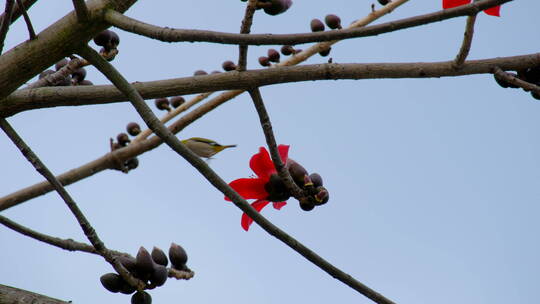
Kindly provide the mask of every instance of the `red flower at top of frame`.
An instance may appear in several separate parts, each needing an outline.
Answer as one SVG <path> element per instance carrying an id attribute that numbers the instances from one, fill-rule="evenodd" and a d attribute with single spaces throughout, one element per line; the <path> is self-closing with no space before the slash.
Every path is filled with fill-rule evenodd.
<path id="1" fill-rule="evenodd" d="M 443 0 L 442 3 L 443 5 L 443 9 L 446 9 L 455 7 L 471 3 L 471 0 Z M 500 16 L 500 4 L 496 6 L 492 7 L 485 10 L 483 11 L 487 14 L 493 16 Z"/>
<path id="2" fill-rule="evenodd" d="M 251 205 L 259 212 L 272 201 L 273 207 L 278 210 L 282 208 L 286 204 L 285 200 L 289 197 L 288 195 L 282 196 L 269 193 L 269 184 L 273 175 L 277 177 L 277 172 L 268 152 L 264 147 L 259 147 L 259 153 L 252 156 L 249 163 L 250 167 L 257 176 L 254 178 L 242 178 L 232 181 L 229 185 L 245 199 L 257 199 Z M 288 159 L 288 155 L 289 145 L 279 145 L 278 149 L 281 160 L 285 164 Z M 248 215 L 244 213 L 241 220 L 241 225 L 244 230 L 248 230 L 253 221 Z M 225 200 L 230 201 L 229 197 L 225 197 Z"/>

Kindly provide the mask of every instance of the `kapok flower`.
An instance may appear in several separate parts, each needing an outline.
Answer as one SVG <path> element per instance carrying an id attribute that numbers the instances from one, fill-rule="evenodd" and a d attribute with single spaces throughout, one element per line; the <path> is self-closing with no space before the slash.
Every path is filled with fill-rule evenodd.
<path id="1" fill-rule="evenodd" d="M 471 3 L 471 0 L 444 0 L 442 1 L 443 9 L 446 9 L 451 8 Z M 496 6 L 492 7 L 485 10 L 483 11 L 487 14 L 493 16 L 500 16 L 500 4 Z"/>
<path id="2" fill-rule="evenodd" d="M 285 202 L 291 195 L 279 177 L 268 152 L 264 147 L 259 147 L 259 152 L 251 157 L 249 166 L 258 177 L 253 178 L 242 178 L 232 181 L 229 185 L 245 199 L 257 199 L 250 205 L 259 212 L 271 202 L 272 202 L 275 209 L 279 210 L 287 203 Z M 287 162 L 289 145 L 279 145 L 278 149 L 281 160 L 284 164 Z M 244 230 L 248 230 L 253 221 L 248 215 L 244 213 L 241 219 L 241 225 Z M 228 197 L 225 197 L 225 200 L 231 201 Z"/>

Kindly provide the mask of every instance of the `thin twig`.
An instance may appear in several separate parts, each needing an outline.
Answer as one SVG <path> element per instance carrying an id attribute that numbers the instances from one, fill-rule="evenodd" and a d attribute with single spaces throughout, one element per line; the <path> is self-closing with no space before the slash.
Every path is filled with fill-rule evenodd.
<path id="1" fill-rule="evenodd" d="M 4 17 L 1 24 L 0 25 L 0 53 L 1 55 L 4 45 L 5 39 L 11 23 L 11 17 L 13 9 L 14 0 L 6 0 L 4 15 Z"/>
<path id="2" fill-rule="evenodd" d="M 246 6 L 244 17 L 241 24 L 240 34 L 249 34 L 258 0 L 249 0 Z M 237 68 L 238 71 L 245 71 L 246 69 L 247 61 L 248 45 L 244 44 L 239 44 L 239 56 Z"/>
<path id="3" fill-rule="evenodd" d="M 86 5 L 85 0 L 72 0 L 76 13 L 77 17 L 79 22 L 86 22 L 89 18 L 89 13 Z"/>
<path id="4" fill-rule="evenodd" d="M 509 83 L 519 87 L 527 91 L 529 91 L 533 92 L 539 96 L 540 96 L 540 86 L 523 80 L 518 78 L 513 75 L 506 72 L 501 69 L 501 68 L 497 66 L 493 68 L 493 74 L 498 77 Z"/>
<path id="5" fill-rule="evenodd" d="M 138 288 L 144 288 L 145 283 L 135 278 L 123 267 L 112 253 L 105 246 L 91 225 L 70 195 L 52 173 L 17 133 L 5 119 L 0 118 L 0 127 L 37 171 L 51 183 L 60 196 L 64 201 L 77 220 L 85 235 L 96 250 L 106 261 L 110 263 L 119 274 L 131 285 Z"/>
<path id="6" fill-rule="evenodd" d="M 17 0 L 18 7 L 20 8 L 28 30 L 29 34 L 29 39 L 31 40 L 35 39 L 36 35 L 29 16 L 22 0 Z"/>
<path id="7" fill-rule="evenodd" d="M 202 30 L 180 29 L 174 29 L 167 27 L 161 27 L 145 23 L 131 18 L 109 9 L 104 15 L 107 22 L 126 31 L 167 42 L 211 42 L 223 44 L 268 45 L 295 45 L 305 43 L 339 40 L 372 36 L 441 21 L 448 19 L 475 14 L 487 8 L 514 0 L 483 0 L 470 4 L 426 14 L 361 28 L 351 28 L 311 33 L 287 34 L 250 34 L 250 35 Z M 387 13 L 396 8 L 396 4 L 401 5 L 402 1 L 393 1 L 382 8 L 371 13 L 374 14 L 383 11 Z"/>
<path id="8" fill-rule="evenodd" d="M 476 14 L 467 17 L 466 25 L 465 29 L 464 36 L 459 52 L 456 56 L 453 63 L 453 68 L 460 68 L 465 61 L 468 55 L 470 50 L 474 32 L 474 28 L 475 22 L 477 16 Z"/>
<path id="9" fill-rule="evenodd" d="M 260 120 L 260 123 L 263 130 L 273 163 L 279 175 L 292 195 L 299 200 L 303 198 L 304 196 L 303 190 L 299 188 L 293 180 L 281 159 L 277 147 L 277 145 L 268 113 L 264 105 L 264 104 L 259 88 L 249 89 L 248 91 L 252 99 Z"/>
<path id="10" fill-rule="evenodd" d="M 359 292 L 377 303 L 391 304 L 393 302 L 355 279 L 334 266 L 270 222 L 259 213 L 244 199 L 237 193 L 202 160 L 192 152 L 162 124 L 135 89 L 115 68 L 90 47 L 84 46 L 78 50 L 80 55 L 90 62 L 124 93 L 129 100 L 148 126 L 158 136 L 170 147 L 185 159 L 201 173 L 209 182 L 226 196 L 230 198 L 234 204 L 248 215 L 266 231 L 280 240 L 333 277 Z"/>
<path id="11" fill-rule="evenodd" d="M 19 224 L 1 215 L 0 216 L 0 223 L 9 228 L 13 230 L 29 237 L 48 244 L 63 249 L 70 251 L 78 251 L 90 253 L 94 254 L 98 254 L 94 247 L 88 244 L 83 243 L 75 241 L 71 239 L 64 239 L 48 235 L 41 233 Z"/>

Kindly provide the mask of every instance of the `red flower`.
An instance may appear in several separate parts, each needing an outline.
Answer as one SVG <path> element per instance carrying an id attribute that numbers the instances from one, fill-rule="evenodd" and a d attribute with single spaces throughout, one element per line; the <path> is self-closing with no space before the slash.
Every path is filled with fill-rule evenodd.
<path id="1" fill-rule="evenodd" d="M 232 181 L 229 185 L 239 194 L 245 199 L 258 199 L 250 205 L 259 212 L 272 201 L 273 207 L 278 210 L 282 208 L 286 203 L 283 196 L 270 194 L 267 189 L 269 189 L 269 185 L 272 175 L 277 176 L 277 172 L 268 152 L 264 147 L 259 147 L 259 153 L 253 155 L 250 161 L 250 167 L 257 176 L 256 178 L 242 178 Z M 278 149 L 282 162 L 286 163 L 288 159 L 288 155 L 289 145 L 279 145 Z M 244 230 L 248 231 L 249 227 L 253 221 L 248 215 L 244 213 L 241 220 L 241 225 Z M 225 200 L 230 201 L 229 197 L 225 197 Z"/>
<path id="2" fill-rule="evenodd" d="M 471 0 L 443 0 L 443 9 L 446 9 L 455 7 L 467 4 L 471 2 Z M 492 7 L 485 10 L 483 11 L 487 14 L 493 16 L 500 16 L 500 4 L 496 6 Z"/>

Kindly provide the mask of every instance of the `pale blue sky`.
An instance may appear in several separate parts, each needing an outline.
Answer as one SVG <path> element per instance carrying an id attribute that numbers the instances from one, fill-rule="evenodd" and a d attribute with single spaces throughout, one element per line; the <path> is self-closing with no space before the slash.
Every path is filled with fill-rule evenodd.
<path id="1" fill-rule="evenodd" d="M 540 198 L 540 102 L 521 90 L 501 89 L 489 74 L 453 78 L 396 80 L 324 81 L 262 87 L 278 142 L 291 145 L 290 157 L 322 175 L 331 197 L 328 204 L 311 212 L 302 211 L 294 199 L 280 211 L 266 208 L 263 214 L 335 265 L 398 303 L 537 303 L 540 278 L 539 204 Z M 371 303 L 367 299 L 323 272 L 255 225 L 247 233 L 240 228 L 240 211 L 166 146 L 140 157 L 140 167 L 127 175 L 114 171 L 104 172 L 68 187 L 108 247 L 135 254 L 139 246 L 168 248 L 171 241 L 182 244 L 189 254 L 189 265 L 197 274 L 191 281 L 171 281 L 151 293 L 155 303 L 185 302 L 190 303 Z M 0 282 L 78 303 L 129 303 L 129 296 L 108 293 L 99 282 L 99 276 L 113 269 L 98 256 L 62 251 L 0 227 Z M 143 122 L 127 102 L 110 105 L 49 109 L 21 113 L 8 119 L 53 172 L 61 173 L 105 154 L 109 138 L 122 131 L 129 121 Z M 345 41 L 334 46 L 330 55 L 336 63 L 440 61 L 453 58 L 460 47 L 465 18 L 457 19 L 379 36 Z M 216 70 L 224 60 L 237 59 L 237 47 L 202 43 L 165 44 L 118 30 L 121 51 L 114 64 L 130 82 L 189 76 L 197 69 Z M 186 128 L 179 137 L 204 136 L 225 144 L 238 144 L 237 148 L 218 155 L 209 164 L 227 181 L 252 175 L 247 162 L 265 141 L 249 96 L 243 94 Z M 501 18 L 479 15 L 470 57 L 475 59 L 536 53 L 540 50 L 538 35 L 540 2 L 516 1 L 503 6 Z M 240 1 L 140 1 L 126 15 L 163 26 L 238 32 L 245 4 Z M 275 18 L 257 12 L 252 33 L 306 32 L 311 18 L 323 18 L 328 13 L 338 14 L 345 25 L 369 13 L 371 1 L 318 1 L 296 0 L 288 12 Z M 55 236 L 85 240 L 80 229 L 57 194 L 51 193 L 1 213 L 29 227 Z M 3 134 L 0 138 L 1 196 L 42 180 Z M 72 1 L 39 1 L 29 12 L 38 32 L 72 9 Z M 378 22 L 382 22 L 440 10 L 441 1 L 411 1 Z M 8 34 L 6 50 L 28 38 L 21 18 Z M 255 58 L 265 54 L 268 47 L 251 47 L 249 68 L 259 68 Z M 91 67 L 86 78 L 97 84 L 109 83 Z M 313 57 L 308 63 L 325 63 L 327 58 Z"/>

